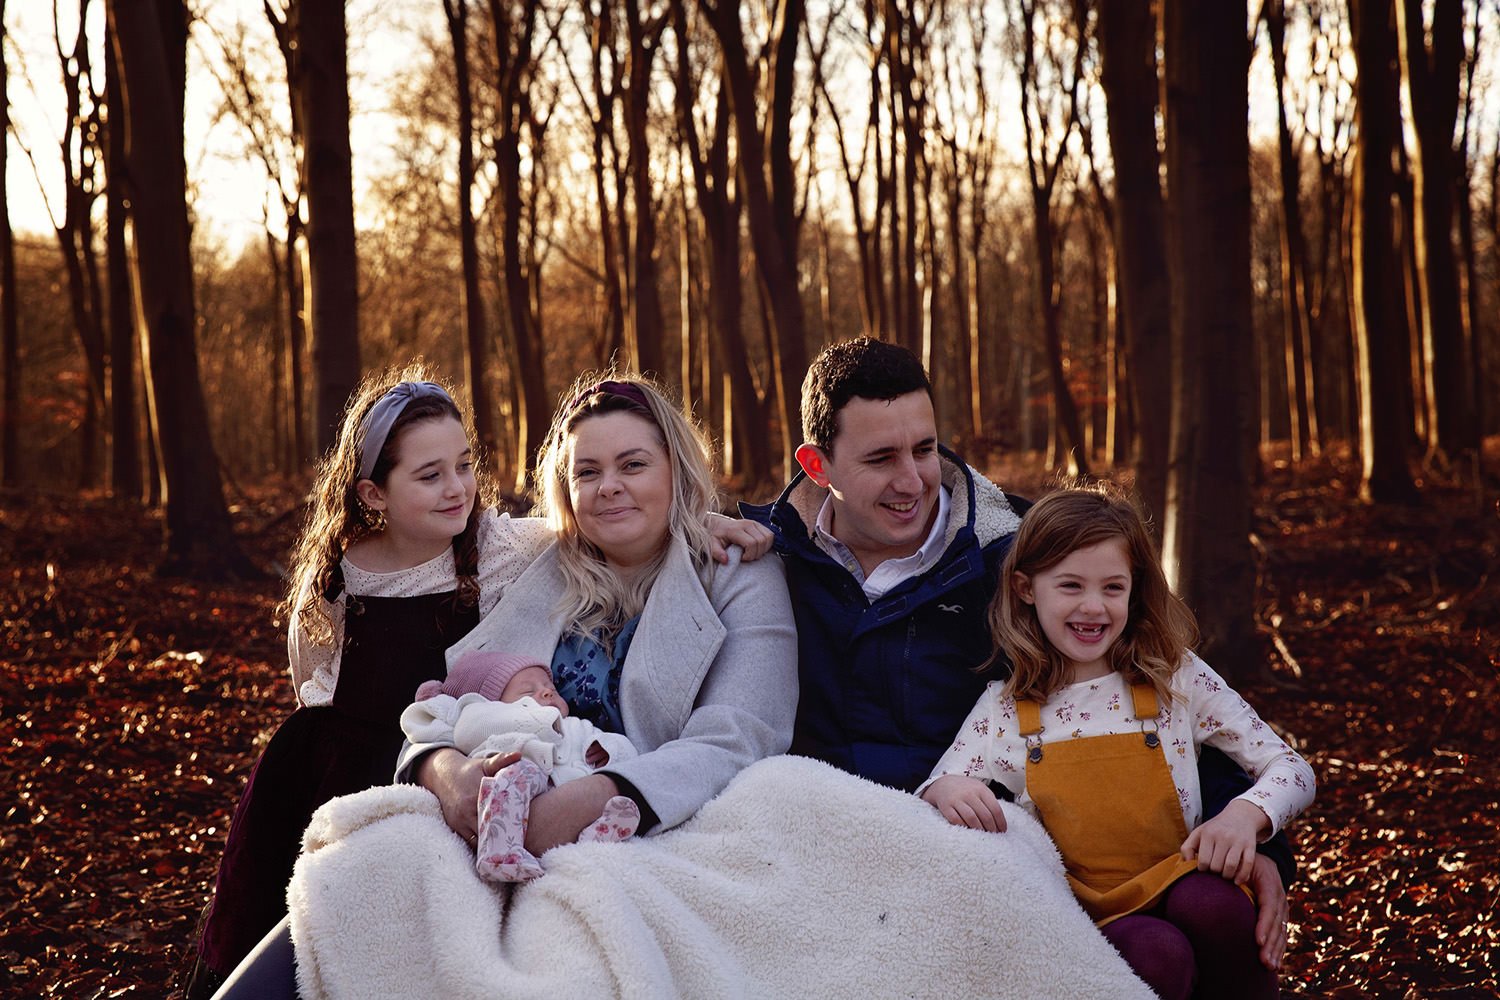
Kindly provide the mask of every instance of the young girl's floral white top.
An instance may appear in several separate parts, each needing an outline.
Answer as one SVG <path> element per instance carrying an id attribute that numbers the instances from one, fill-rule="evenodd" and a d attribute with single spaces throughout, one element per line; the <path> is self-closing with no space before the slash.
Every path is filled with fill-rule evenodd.
<path id="1" fill-rule="evenodd" d="M 1203 817 L 1196 748 L 1204 742 L 1225 752 L 1255 780 L 1253 786 L 1239 797 L 1261 808 L 1271 820 L 1273 835 L 1313 801 L 1315 780 L 1312 768 L 1207 664 L 1190 652 L 1172 679 L 1173 699 L 1157 719 L 1162 751 L 1168 761 L 1188 830 L 1195 828 Z M 921 791 L 937 777 L 954 772 L 1002 784 L 1013 793 L 1018 803 L 1035 815 L 1037 811 L 1025 788 L 1026 741 L 1019 735 L 1015 701 L 1003 693 L 1004 683 L 991 681 Z M 1041 707 L 1042 745 L 1076 738 L 1141 732 L 1141 722 L 1134 718 L 1130 687 L 1119 673 L 1075 684 L 1060 689 Z"/>

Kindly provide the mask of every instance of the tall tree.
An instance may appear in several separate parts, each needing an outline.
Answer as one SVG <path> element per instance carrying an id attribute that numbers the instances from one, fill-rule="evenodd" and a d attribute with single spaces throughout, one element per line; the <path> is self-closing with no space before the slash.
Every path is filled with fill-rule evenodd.
<path id="1" fill-rule="evenodd" d="M 734 122 L 742 203 L 747 217 L 758 274 L 772 333 L 772 368 L 777 397 L 784 477 L 791 478 L 795 449 L 800 440 L 800 387 L 808 362 L 804 310 L 800 293 L 799 252 L 801 218 L 791 153 L 791 129 L 796 108 L 793 101 L 797 52 L 805 13 L 804 0 L 775 0 L 768 7 L 768 35 L 762 48 L 762 63 L 754 63 L 746 47 L 739 0 L 698 0 L 718 40 L 723 74 Z M 757 91 L 766 94 L 763 113 Z"/>
<path id="2" fill-rule="evenodd" d="M 1018 33 L 1017 48 L 1022 120 L 1037 261 L 1036 278 L 1055 415 L 1071 473 L 1087 475 L 1089 466 L 1080 413 L 1069 382 L 1062 340 L 1063 276 L 1061 262 L 1066 228 L 1058 219 L 1059 182 L 1078 115 L 1084 39 L 1074 36 L 1065 43 L 1066 53 L 1054 48 L 1057 32 L 1037 32 L 1039 14 L 1050 23 L 1057 11 L 1044 11 L 1036 0 L 1017 0 L 1011 21 Z M 1056 81 L 1047 93 L 1046 79 Z"/>
<path id="3" fill-rule="evenodd" d="M 102 94 L 98 88 L 87 36 L 88 0 L 77 0 L 76 25 L 71 42 L 65 45 L 61 9 L 54 7 L 54 40 L 66 102 L 64 125 L 59 145 L 63 169 L 63 217 L 55 229 L 67 277 L 68 301 L 85 360 L 86 390 L 80 433 L 79 486 L 88 488 L 98 483 L 101 419 L 106 409 L 106 344 L 104 328 L 102 284 L 100 280 L 93 208 L 100 190 L 102 175 Z"/>
<path id="4" fill-rule="evenodd" d="M 460 247 L 463 276 L 463 298 L 465 310 L 466 379 L 469 391 L 470 411 L 479 442 L 487 455 L 494 455 L 498 441 L 493 405 L 487 383 L 489 334 L 486 325 L 484 304 L 480 288 L 480 272 L 475 218 L 472 204 L 475 170 L 473 145 L 474 114 L 469 52 L 469 0 L 442 0 L 453 51 L 458 115 L 458 202 Z"/>
<path id="5" fill-rule="evenodd" d="M 1393 297 L 1399 272 L 1392 245 L 1392 197 L 1395 185 L 1390 163 L 1397 136 L 1397 49 L 1391 0 L 1352 0 L 1350 10 L 1358 71 L 1356 89 L 1352 287 L 1359 408 L 1359 434 L 1362 469 L 1360 495 L 1366 502 L 1414 502 L 1417 494 L 1406 462 L 1413 420 L 1403 387 L 1409 376 L 1406 333 Z"/>
<path id="6" fill-rule="evenodd" d="M 662 378 L 665 374 L 664 334 L 657 262 L 658 242 L 654 188 L 651 173 L 651 149 L 648 131 L 653 66 L 667 19 L 665 8 L 643 14 L 639 0 L 624 0 L 623 8 L 628 46 L 627 81 L 622 106 L 628 143 L 627 163 L 631 187 L 632 237 L 629 260 L 629 310 L 628 341 L 636 368 Z"/>
<path id="7" fill-rule="evenodd" d="M 360 377 L 358 270 L 354 223 L 345 5 L 333 0 L 280 0 L 264 0 L 265 9 L 286 62 L 294 123 L 302 144 L 301 185 L 307 206 L 306 229 L 313 343 L 315 439 L 320 454 L 332 444 L 347 401 Z"/>
<path id="8" fill-rule="evenodd" d="M 1428 455 L 1446 462 L 1478 449 L 1478 436 L 1465 355 L 1457 260 L 1453 244 L 1455 169 L 1453 143 L 1460 95 L 1460 70 L 1463 59 L 1463 5 L 1455 0 L 1435 3 L 1430 27 L 1424 20 L 1422 0 L 1396 0 L 1396 10 L 1402 78 L 1409 103 L 1415 146 L 1411 167 L 1416 204 L 1414 212 L 1414 246 L 1420 295 L 1420 332 L 1425 383 L 1427 445 Z"/>
<path id="9" fill-rule="evenodd" d="M 110 33 L 121 69 L 121 92 L 127 125 L 125 179 L 134 211 L 134 274 L 139 315 L 143 326 L 152 425 L 162 468 L 165 505 L 165 571 L 207 578 L 241 576 L 253 572 L 235 540 L 226 506 L 200 379 L 195 338 L 196 318 L 183 141 L 183 104 L 188 14 L 183 0 L 108 0 Z"/>
<path id="10" fill-rule="evenodd" d="M 1163 0 L 1167 182 L 1167 244 L 1172 271 L 1173 413 L 1163 555 L 1173 587 L 1199 616 L 1207 657 L 1229 676 L 1245 676 L 1255 663 L 1253 610 L 1255 577 L 1251 544 L 1251 466 L 1255 437 L 1255 359 L 1251 315 L 1248 102 L 1249 43 L 1243 7 L 1186 0 Z"/>
<path id="11" fill-rule="evenodd" d="M 20 485 L 18 424 L 20 412 L 19 336 L 14 241 L 7 198 L 4 202 L 0 207 L 0 364 L 3 368 L 3 387 L 0 391 L 0 485 L 10 488 Z M 9 78 L 5 18 L 5 0 L 0 0 L 0 185 L 6 184 L 10 127 Z"/>
<path id="12" fill-rule="evenodd" d="M 1300 200 L 1302 147 L 1294 141 L 1288 121 L 1287 72 L 1285 42 L 1286 14 L 1284 0 L 1267 0 L 1262 9 L 1270 46 L 1276 95 L 1280 189 L 1280 264 L 1285 365 L 1293 460 L 1301 460 L 1305 453 L 1316 454 L 1320 451 L 1312 360 L 1311 311 L 1308 299 L 1307 254 Z"/>
<path id="13" fill-rule="evenodd" d="M 676 43 L 675 87 L 678 121 L 692 172 L 694 190 L 706 239 L 710 321 L 711 354 L 720 358 L 726 388 L 720 395 L 727 400 L 724 440 L 728 456 L 724 471 L 738 474 L 747 483 L 761 483 L 771 478 L 769 442 L 764 431 L 763 407 L 752 372 L 744 330 L 741 237 L 742 211 L 734 180 L 734 165 L 730 156 L 732 116 L 726 87 L 722 80 L 713 97 L 706 144 L 697 121 L 694 97 L 704 90 L 704 81 L 694 75 L 690 60 L 691 36 L 684 0 L 671 0 L 671 14 Z"/>
<path id="14" fill-rule="evenodd" d="M 1159 526 L 1165 515 L 1171 408 L 1171 279 L 1166 256 L 1165 209 L 1160 180 L 1161 161 L 1156 130 L 1158 71 L 1156 60 L 1156 21 L 1148 0 L 1098 0 L 1097 34 L 1101 60 L 1101 80 L 1108 107 L 1107 119 L 1115 181 L 1114 241 L 1120 276 L 1120 313 L 1127 349 L 1135 463 L 1141 497 Z"/>
<path id="15" fill-rule="evenodd" d="M 525 471 L 532 467 L 548 425 L 550 408 L 546 390 L 541 338 L 541 321 L 532 295 L 537 277 L 530 252 L 523 244 L 524 206 L 536 200 L 528 197 L 522 153 L 523 140 L 528 145 L 533 162 L 542 157 L 540 126 L 533 107 L 532 87 L 535 77 L 535 42 L 540 0 L 489 0 L 495 56 L 497 107 L 494 146 L 499 201 L 501 270 L 507 334 L 505 342 L 516 427 L 517 488 L 524 486 Z"/>
<path id="16" fill-rule="evenodd" d="M 107 114 L 105 152 L 107 185 L 106 224 L 107 316 L 110 364 L 111 468 L 111 489 L 117 497 L 141 499 L 144 486 L 138 438 L 138 414 L 135 400 L 137 348 L 126 237 L 127 209 L 124 186 L 115 179 L 126 170 L 126 126 L 118 61 L 113 44 L 107 44 L 105 96 Z"/>

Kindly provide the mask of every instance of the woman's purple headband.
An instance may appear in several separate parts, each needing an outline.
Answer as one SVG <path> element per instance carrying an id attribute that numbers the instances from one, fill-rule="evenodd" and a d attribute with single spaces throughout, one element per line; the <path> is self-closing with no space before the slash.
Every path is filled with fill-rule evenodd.
<path id="1" fill-rule="evenodd" d="M 612 380 L 606 380 L 597 383 L 578 393 L 571 401 L 567 409 L 569 414 L 573 413 L 590 397 L 596 394 L 616 395 L 627 399 L 637 404 L 646 410 L 648 414 L 652 413 L 645 393 L 641 387 L 634 383 Z"/>
<path id="2" fill-rule="evenodd" d="M 404 381 L 397 384 L 375 402 L 362 420 L 359 451 L 360 458 L 359 479 L 370 479 L 395 421 L 411 401 L 426 397 L 439 397 L 454 405 L 450 396 L 439 384 L 429 381 Z"/>

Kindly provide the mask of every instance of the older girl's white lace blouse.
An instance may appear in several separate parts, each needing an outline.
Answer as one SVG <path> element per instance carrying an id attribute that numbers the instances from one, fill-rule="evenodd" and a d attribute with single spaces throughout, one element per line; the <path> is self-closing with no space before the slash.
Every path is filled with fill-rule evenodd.
<path id="1" fill-rule="evenodd" d="M 1239 796 L 1267 813 L 1275 833 L 1313 801 L 1315 778 L 1312 768 L 1206 663 L 1190 652 L 1172 679 L 1173 702 L 1164 707 L 1158 722 L 1162 750 L 1168 761 L 1188 830 L 1194 829 L 1202 819 L 1202 802 L 1197 765 L 1197 746 L 1206 743 L 1225 752 L 1255 780 L 1251 788 Z M 1017 803 L 1035 815 L 1036 809 L 1026 790 L 1025 769 L 1027 746 L 1019 728 L 1014 699 L 1003 694 L 1003 682 L 990 683 L 921 791 L 937 777 L 954 772 L 1001 783 L 1015 795 Z M 1137 732 L 1142 726 L 1133 716 L 1130 688 L 1121 674 L 1113 673 L 1103 678 L 1070 685 L 1058 690 L 1042 707 L 1042 744 L 1085 737 Z"/>
<path id="2" fill-rule="evenodd" d="M 490 509 L 480 518 L 479 557 L 480 615 L 485 616 L 496 606 L 506 586 L 522 573 L 554 538 L 543 521 L 535 518 L 513 518 Z M 327 606 L 331 621 L 333 641 L 327 645 L 313 643 L 305 634 L 294 613 L 288 636 L 288 653 L 294 689 L 301 705 L 325 705 L 331 702 L 338 678 L 343 640 L 344 606 L 341 600 Z M 347 594 L 370 597 L 412 597 L 452 591 L 457 583 L 451 549 L 418 566 L 390 573 L 368 572 L 346 558 L 341 562 Z M 299 606 L 310 596 L 304 593 L 299 599 Z"/>

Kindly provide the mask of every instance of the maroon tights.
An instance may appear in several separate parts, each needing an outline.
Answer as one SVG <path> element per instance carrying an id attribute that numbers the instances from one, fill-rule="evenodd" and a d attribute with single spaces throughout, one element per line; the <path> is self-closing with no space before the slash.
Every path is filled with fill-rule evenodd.
<path id="1" fill-rule="evenodd" d="M 1163 1000 L 1187 1000 L 1194 996 L 1230 1000 L 1273 1000 L 1280 995 L 1277 974 L 1261 965 L 1255 938 L 1256 907 L 1241 889 L 1213 872 L 1194 872 L 1177 881 L 1154 908 L 1121 918 L 1102 928 L 1104 934 L 1137 973 Z"/>

